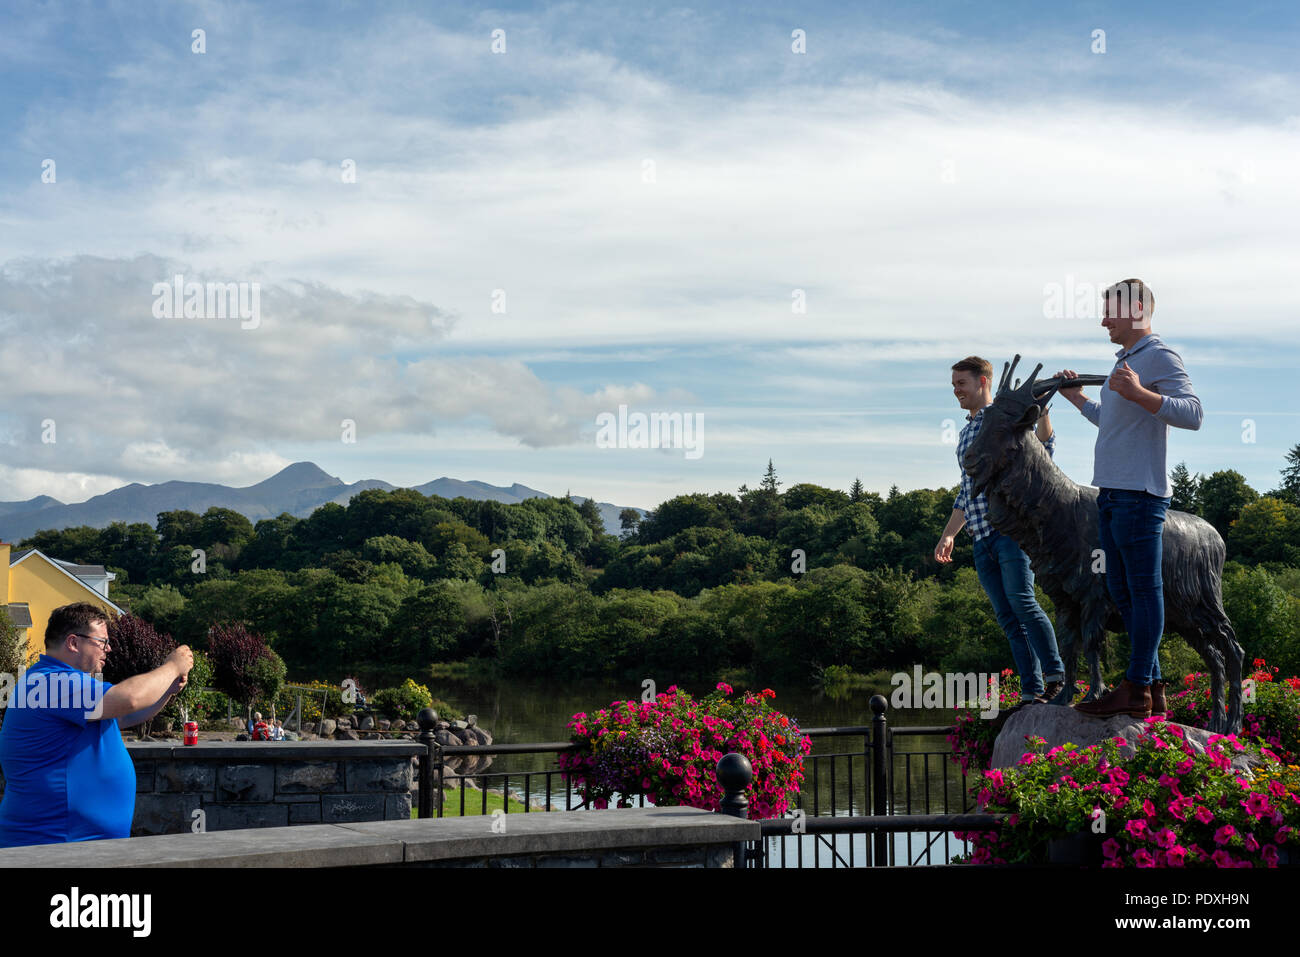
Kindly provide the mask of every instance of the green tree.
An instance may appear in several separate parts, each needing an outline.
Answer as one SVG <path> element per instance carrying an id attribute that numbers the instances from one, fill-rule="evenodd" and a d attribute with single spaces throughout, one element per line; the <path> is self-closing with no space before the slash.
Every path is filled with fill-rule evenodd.
<path id="1" fill-rule="evenodd" d="M 363 490 L 349 501 L 346 511 L 343 545 L 349 548 L 358 548 L 366 540 L 377 536 L 392 535 L 414 541 L 420 540 L 426 529 L 426 517 L 434 508 L 430 499 L 414 489 L 403 488 L 394 490 L 371 489 Z"/>
<path id="2" fill-rule="evenodd" d="M 404 600 L 388 622 L 386 636 L 386 661 L 422 668 L 434 661 L 446 660 L 450 652 L 454 651 L 465 630 L 465 611 L 455 589 L 440 583 L 426 587 Z"/>
<path id="3" fill-rule="evenodd" d="M 244 546 L 240 553 L 239 560 L 242 568 L 277 568 L 288 570 L 299 566 L 292 554 L 297 543 L 293 535 L 302 520 L 284 511 L 276 518 L 259 520 L 255 525 L 253 539 Z"/>
<path id="4" fill-rule="evenodd" d="M 578 513 L 591 531 L 593 539 L 598 539 L 605 534 L 603 519 L 598 506 L 594 499 L 588 497 L 577 507 Z"/>
<path id="5" fill-rule="evenodd" d="M 725 528 L 731 527 L 730 521 L 714 499 L 703 493 L 693 493 L 686 495 L 676 496 L 665 501 L 641 520 L 638 539 L 643 544 L 649 545 L 671 537 L 686 529 L 698 527 Z"/>
<path id="6" fill-rule="evenodd" d="M 242 514 L 231 509 L 212 506 L 201 517 L 198 528 L 198 540 L 192 543 L 201 548 L 211 550 L 220 545 L 226 545 L 235 556 L 245 544 L 252 540 L 254 532 L 251 522 Z"/>
<path id="7" fill-rule="evenodd" d="M 1226 540 L 1232 523 L 1237 519 L 1244 507 L 1257 499 L 1259 494 L 1248 485 L 1243 475 L 1230 469 L 1214 472 L 1201 483 L 1197 497 L 1201 510 L 1200 514 L 1215 527 Z"/>
<path id="8" fill-rule="evenodd" d="M 169 584 L 145 588 L 139 599 L 134 602 L 133 609 L 140 617 L 155 627 L 169 633 L 175 630 L 185 606 L 186 600 L 179 590 Z"/>
<path id="9" fill-rule="evenodd" d="M 788 511 L 796 511 L 811 505 L 820 505 L 829 512 L 849 504 L 850 498 L 843 492 L 808 483 L 800 483 L 790 487 L 782 497 L 783 504 Z"/>
<path id="10" fill-rule="evenodd" d="M 1244 569 L 1237 566 L 1225 572 L 1223 584 L 1224 606 L 1245 654 L 1247 665 L 1256 657 L 1262 657 L 1280 667 L 1297 662 L 1296 643 L 1300 636 L 1296 631 L 1297 617 L 1293 601 L 1265 568 Z"/>
<path id="11" fill-rule="evenodd" d="M 1300 507 L 1300 444 L 1296 444 L 1287 454 L 1286 459 L 1287 464 L 1281 471 L 1282 480 L 1278 489 L 1269 494 L 1274 497 L 1295 506 Z"/>
<path id="12" fill-rule="evenodd" d="M 1184 462 L 1180 462 L 1171 472 L 1170 476 L 1172 491 L 1170 508 L 1192 514 L 1200 514 L 1199 507 L 1199 492 L 1203 477 L 1198 474 L 1194 476 L 1190 473 Z"/>
<path id="13" fill-rule="evenodd" d="M 779 494 L 780 483 L 774 468 L 773 461 L 769 458 L 769 462 L 763 478 L 760 483 L 761 489 L 774 495 Z"/>
<path id="14" fill-rule="evenodd" d="M 59 530 L 50 529 L 38 531 L 21 542 L 18 548 L 36 548 L 49 557 L 82 564 L 96 564 L 102 561 L 100 530 L 89 526 L 78 526 Z"/>
<path id="15" fill-rule="evenodd" d="M 1228 557 L 1243 563 L 1256 564 L 1267 561 L 1295 565 L 1300 564 L 1300 508 L 1272 497 L 1265 496 L 1245 506 L 1231 527 L 1227 537 Z"/>
<path id="16" fill-rule="evenodd" d="M 4 606 L 0 606 L 0 674 L 17 675 L 26 667 L 27 649 L 26 633 L 13 624 Z M 3 725 L 4 714 L 10 697 L 7 690 L 0 697 L 0 726 Z"/>
<path id="17" fill-rule="evenodd" d="M 158 513 L 156 519 L 156 530 L 159 537 L 159 548 L 164 550 L 180 546 L 193 547 L 199 542 L 201 518 L 197 513 L 187 510 L 172 510 Z"/>
<path id="18" fill-rule="evenodd" d="M 426 582 L 432 580 L 436 564 L 435 560 L 419 542 L 411 541 L 396 535 L 382 535 L 367 539 L 362 546 L 362 557 L 376 564 L 390 562 L 398 564 L 406 575 Z"/>

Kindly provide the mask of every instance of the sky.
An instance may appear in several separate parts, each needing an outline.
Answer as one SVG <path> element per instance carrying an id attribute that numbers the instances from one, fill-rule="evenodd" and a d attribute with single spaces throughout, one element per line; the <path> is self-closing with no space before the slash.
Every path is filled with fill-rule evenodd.
<path id="1" fill-rule="evenodd" d="M 1098 291 L 1123 277 L 1142 277 L 1157 297 L 1152 329 L 1180 353 L 1206 414 L 1200 431 L 1171 430 L 1167 461 L 1203 473 L 1234 467 L 1262 492 L 1272 488 L 1300 431 L 1294 381 L 1300 350 L 1297 293 L 1300 127 L 1295 4 L 1044 3 L 650 4 L 132 3 L 3 5 L 0 18 L 0 501 L 47 495 L 72 503 L 130 482 L 199 481 L 252 485 L 293 461 L 311 460 L 346 482 L 372 478 L 413 486 L 444 475 L 650 508 L 672 495 L 754 487 L 771 459 L 782 482 L 880 490 L 956 485 L 955 432 L 964 422 L 950 388 L 950 365 L 967 354 L 1107 374 L 1115 352 L 1099 322 Z M 621 408 L 699 422 L 698 449 L 610 447 L 597 423 Z M 1056 461 L 1076 482 L 1090 483 L 1095 427 L 1058 399 Z M 207 286 L 244 291 L 246 314 L 215 316 Z M 185 282 L 203 285 L 187 316 Z M 181 303 L 165 293 L 182 276 Z"/>

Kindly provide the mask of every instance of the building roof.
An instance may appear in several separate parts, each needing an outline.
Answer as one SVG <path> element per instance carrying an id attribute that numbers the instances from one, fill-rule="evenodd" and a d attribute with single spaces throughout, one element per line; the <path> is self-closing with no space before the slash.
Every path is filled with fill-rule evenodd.
<path id="1" fill-rule="evenodd" d="M 111 580 L 116 577 L 113 573 L 108 573 L 103 565 L 91 564 L 79 564 L 57 559 L 52 560 L 77 577 L 107 577 Z"/>
<path id="2" fill-rule="evenodd" d="M 11 567 L 35 555 L 46 561 L 50 566 L 60 571 L 79 586 L 95 596 L 97 600 L 106 604 L 119 614 L 126 614 L 125 610 L 113 602 L 69 570 L 69 563 L 58 561 L 47 556 L 38 549 L 27 549 L 20 553 L 20 557 L 15 560 L 11 560 Z M 75 567 L 92 567 L 101 569 L 101 574 L 103 566 L 70 566 Z"/>

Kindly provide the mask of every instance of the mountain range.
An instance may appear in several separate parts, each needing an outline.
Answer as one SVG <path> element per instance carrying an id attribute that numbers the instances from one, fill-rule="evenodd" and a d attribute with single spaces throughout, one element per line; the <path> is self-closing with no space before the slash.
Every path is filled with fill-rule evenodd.
<path id="1" fill-rule="evenodd" d="M 45 494 L 22 502 L 0 502 L 0 540 L 16 543 L 39 530 L 87 525 L 100 529 L 115 521 L 142 522 L 154 528 L 159 512 L 186 509 L 201 514 L 213 505 L 238 511 L 254 523 L 286 512 L 302 518 L 329 501 L 345 505 L 353 496 L 366 489 L 392 490 L 399 487 L 375 478 L 347 484 L 310 462 L 297 462 L 257 484 L 240 488 L 211 483 L 172 481 L 151 485 L 133 483 L 75 504 L 65 504 Z M 443 477 L 413 488 L 422 494 L 516 503 L 534 497 L 553 497 L 544 492 L 515 483 L 507 487 Z M 597 503 L 607 533 L 620 533 L 619 514 L 624 507 L 606 503 Z M 578 504 L 586 499 L 572 496 Z"/>

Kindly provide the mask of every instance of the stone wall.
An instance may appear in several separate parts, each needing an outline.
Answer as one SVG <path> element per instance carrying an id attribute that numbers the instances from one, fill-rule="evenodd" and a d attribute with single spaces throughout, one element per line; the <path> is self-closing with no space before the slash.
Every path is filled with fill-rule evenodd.
<path id="1" fill-rule="evenodd" d="M 202 810 L 202 829 L 208 831 L 411 819 L 413 775 L 412 757 L 425 753 L 422 745 L 411 742 L 205 742 L 189 747 L 162 742 L 128 743 L 127 749 L 136 767 L 137 791 L 132 836 L 191 833 L 200 817 L 193 812 Z"/>

